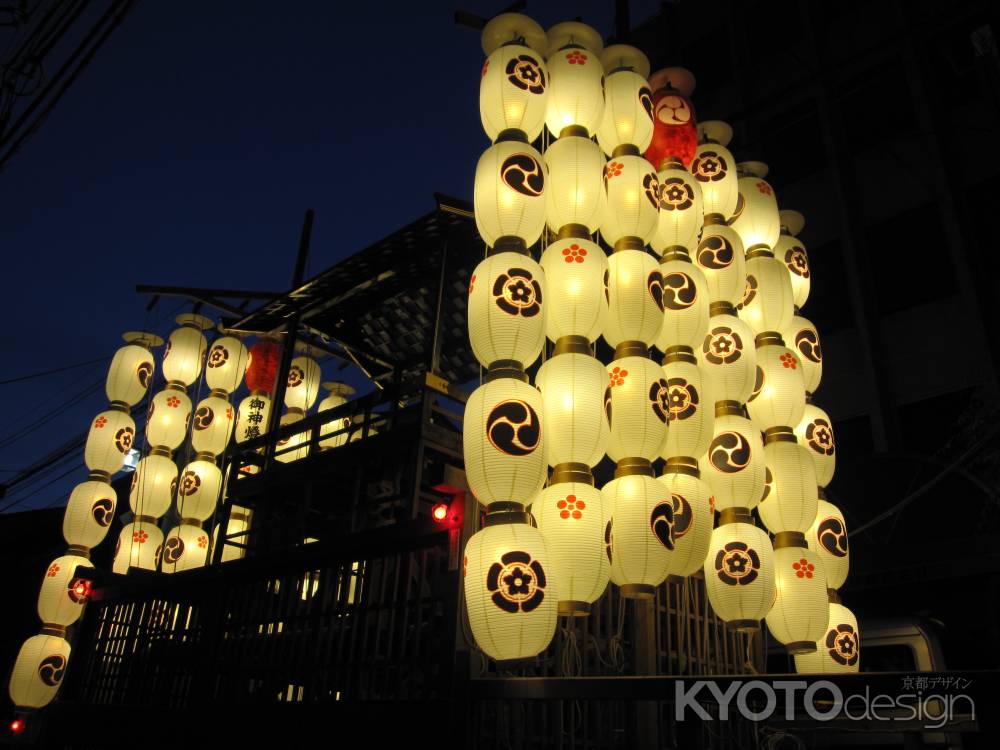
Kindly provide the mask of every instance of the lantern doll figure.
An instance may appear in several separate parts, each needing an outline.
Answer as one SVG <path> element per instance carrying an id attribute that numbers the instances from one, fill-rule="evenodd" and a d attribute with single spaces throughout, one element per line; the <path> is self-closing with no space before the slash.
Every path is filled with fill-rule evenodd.
<path id="1" fill-rule="evenodd" d="M 672 158 L 687 166 L 693 158 L 698 144 L 698 137 L 694 109 L 689 98 L 695 86 L 694 75 L 682 68 L 666 68 L 655 73 L 648 79 L 653 93 L 652 97 L 653 117 L 653 136 L 644 156 L 655 167 L 661 170 L 663 162 Z"/>

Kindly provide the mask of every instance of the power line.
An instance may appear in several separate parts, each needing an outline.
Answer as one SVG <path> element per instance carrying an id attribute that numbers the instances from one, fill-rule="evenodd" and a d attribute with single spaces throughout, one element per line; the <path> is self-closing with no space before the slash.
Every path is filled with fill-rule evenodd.
<path id="1" fill-rule="evenodd" d="M 36 373 L 29 374 L 6 380 L 0 381 L 0 385 L 10 384 L 34 378 L 41 377 L 62 372 L 97 363 L 107 361 L 108 357 L 104 357 L 79 363 Z"/>

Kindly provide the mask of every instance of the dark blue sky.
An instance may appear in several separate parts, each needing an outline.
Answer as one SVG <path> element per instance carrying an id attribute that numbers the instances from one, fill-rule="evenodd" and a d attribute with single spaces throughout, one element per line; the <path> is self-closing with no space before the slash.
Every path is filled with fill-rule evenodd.
<path id="1" fill-rule="evenodd" d="M 478 80 L 483 57 L 477 32 L 453 24 L 455 6 L 489 17 L 504 3 L 460 0 L 454 3 L 304 2 L 155 2 L 141 1 L 34 136 L 0 176 L 0 245 L 4 258 L 0 380 L 111 355 L 122 331 L 146 327 L 165 335 L 178 300 L 166 299 L 148 317 L 136 283 L 284 290 L 289 285 L 304 208 L 317 211 L 308 273 L 317 272 L 433 208 L 433 191 L 470 198 L 475 162 L 488 143 L 478 119 Z M 104 363 L 0 388 L 0 442 L 105 375 Z M 106 403 L 102 388 L 68 407 L 25 438 L 0 449 L 3 479 L 85 428 Z M 527 12 L 546 27 L 578 15 L 608 36 L 613 18 L 613 0 L 565 2 L 530 3 Z M 86 478 L 81 455 L 63 465 L 78 468 L 12 510 L 62 504 L 74 483 Z M 656 0 L 633 2 L 634 23 L 656 11 Z M 26 488 L 0 505 L 32 493 Z"/>

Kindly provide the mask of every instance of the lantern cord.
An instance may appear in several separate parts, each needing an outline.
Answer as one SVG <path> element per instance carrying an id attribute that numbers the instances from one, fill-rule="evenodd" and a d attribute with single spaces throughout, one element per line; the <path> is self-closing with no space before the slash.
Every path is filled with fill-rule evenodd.
<path id="1" fill-rule="evenodd" d="M 608 656 L 607 661 L 602 655 L 599 641 L 595 635 L 591 634 L 588 639 L 601 665 L 618 673 L 623 673 L 626 663 L 623 643 L 624 639 L 625 605 L 625 598 L 620 596 L 619 601 L 618 623 L 615 634 L 608 639 Z"/>
<path id="2" fill-rule="evenodd" d="M 753 661 L 752 652 L 752 648 L 755 632 L 751 632 L 747 634 L 746 647 L 746 651 L 744 665 L 749 674 L 759 674 Z"/>
<path id="3" fill-rule="evenodd" d="M 559 675 L 568 677 L 578 676 L 582 673 L 583 662 L 575 627 L 569 622 L 567 626 L 562 628 L 563 638 L 563 645 L 560 653 L 559 668 Z"/>
<path id="4" fill-rule="evenodd" d="M 11 384 L 27 380 L 51 375 L 86 366 L 109 361 L 108 357 L 102 357 L 71 365 L 21 376 L 5 380 L 0 380 L 0 385 Z"/>

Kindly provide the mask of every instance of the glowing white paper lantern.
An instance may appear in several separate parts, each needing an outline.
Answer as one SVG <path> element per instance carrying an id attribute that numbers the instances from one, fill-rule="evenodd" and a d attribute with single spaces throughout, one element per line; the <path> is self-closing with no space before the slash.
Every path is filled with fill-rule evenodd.
<path id="1" fill-rule="evenodd" d="M 207 560 L 209 539 L 207 533 L 200 526 L 187 523 L 183 523 L 170 530 L 165 539 L 163 546 L 161 569 L 163 573 L 171 573 L 184 571 L 204 566 Z"/>
<path id="2" fill-rule="evenodd" d="M 811 271 L 808 255 L 804 244 L 796 236 L 801 230 L 804 225 L 805 221 L 801 214 L 795 211 L 781 210 L 780 214 L 782 226 L 781 234 L 773 249 L 775 257 L 784 263 L 788 270 L 793 291 L 794 305 L 798 308 L 804 307 L 809 295 L 811 283 Z"/>
<path id="3" fill-rule="evenodd" d="M 309 431 L 303 431 L 277 441 L 275 457 L 279 462 L 288 463 L 299 460 L 307 456 L 310 448 L 309 443 L 310 435 Z M 299 422 L 303 419 L 303 415 L 294 410 L 282 415 L 278 426 L 283 427 Z"/>
<path id="4" fill-rule="evenodd" d="M 162 447 L 172 450 L 176 449 L 183 441 L 187 431 L 192 409 L 191 401 L 186 392 L 178 386 L 169 385 L 166 389 L 159 392 L 152 399 L 147 417 L 146 436 L 149 445 Z"/>
<path id="5" fill-rule="evenodd" d="M 655 341 L 663 324 L 663 296 L 662 273 L 655 259 L 645 251 L 628 249 L 615 252 L 608 260 L 609 273 L 606 291 L 609 303 L 608 315 L 603 333 L 605 339 L 612 348 L 625 341 L 640 341 L 648 347 Z"/>
<path id="6" fill-rule="evenodd" d="M 660 268 L 663 281 L 663 298 L 664 316 L 660 332 L 654 342 L 660 351 L 665 352 L 672 347 L 685 346 L 697 350 L 702 346 L 709 326 L 710 310 L 708 286 L 703 272 L 690 259 L 685 252 L 675 250 L 664 255 Z"/>
<path id="7" fill-rule="evenodd" d="M 825 574 L 815 552 L 801 546 L 782 546 L 782 540 L 780 536 L 775 542 L 774 561 L 776 595 L 772 606 L 766 617 L 767 626 L 773 637 L 785 646 L 788 652 L 793 654 L 813 652 L 816 648 L 815 642 L 825 634 L 828 618 L 827 591 Z"/>
<path id="8" fill-rule="evenodd" d="M 845 582 L 849 572 L 850 561 L 848 536 L 844 517 L 839 508 L 823 499 L 819 499 L 815 520 L 805 535 L 810 549 L 816 553 L 826 574 L 827 586 L 832 589 L 839 589 Z"/>
<path id="9" fill-rule="evenodd" d="M 231 510 L 230 517 L 227 527 L 227 536 L 240 535 L 234 537 L 231 543 L 224 546 L 221 553 L 221 562 L 226 562 L 237 559 L 245 558 L 246 550 L 242 547 L 236 546 L 236 544 L 244 545 L 248 544 L 248 536 L 244 533 L 249 531 L 251 522 L 251 513 L 249 509 L 234 505 Z M 221 523 L 217 523 L 213 528 L 212 539 L 212 549 L 218 543 L 219 531 Z"/>
<path id="10" fill-rule="evenodd" d="M 771 533 L 790 532 L 805 532 L 812 524 L 816 516 L 818 499 L 815 471 L 807 450 L 795 442 L 793 434 L 785 433 L 766 443 L 764 447 L 765 462 L 772 478 L 770 491 L 758 507 L 760 518 Z"/>
<path id="11" fill-rule="evenodd" d="M 652 93 L 646 80 L 649 73 L 649 61 L 641 51 L 627 45 L 613 45 L 602 52 L 601 59 L 605 69 L 604 90 L 605 104 L 601 122 L 597 132 L 598 142 L 607 155 L 613 155 L 616 149 L 625 145 L 635 146 L 640 153 L 645 151 L 653 137 L 653 120 Z"/>
<path id="12" fill-rule="evenodd" d="M 801 421 L 805 406 L 805 388 L 799 359 L 781 341 L 777 335 L 766 339 L 762 337 L 757 339 L 757 372 L 754 390 L 747 402 L 747 409 L 756 427 L 762 431 L 781 426 L 793 428 Z"/>
<path id="13" fill-rule="evenodd" d="M 545 649 L 553 637 L 557 620 L 558 584 L 551 576 L 551 559 L 543 536 L 539 530 L 525 523 L 510 523 L 486 527 L 472 536 L 466 547 L 463 567 L 464 589 L 470 626 L 477 646 L 490 657 L 499 661 L 522 659 L 536 655 Z"/>
<path id="14" fill-rule="evenodd" d="M 542 487 L 546 477 L 546 449 L 541 421 L 542 409 L 541 397 L 536 389 L 514 378 L 498 378 L 482 385 L 474 391 L 467 402 L 464 417 L 463 440 L 467 479 L 472 492 L 483 505 L 506 500 L 527 505 Z"/>
<path id="15" fill-rule="evenodd" d="M 290 364 L 285 395 L 285 405 L 290 409 L 297 409 L 304 413 L 310 409 L 316 400 L 320 389 L 321 375 L 321 370 L 317 362 L 310 356 L 299 356 L 294 358 Z"/>
<path id="16" fill-rule="evenodd" d="M 483 48 L 488 57 L 482 69 L 480 88 L 480 111 L 483 128 L 492 141 L 505 130 L 520 130 L 530 142 L 540 134 L 545 119 L 549 85 L 548 71 L 542 56 L 547 46 L 546 33 L 531 19 L 520 14 L 506 13 L 494 17 L 483 30 L 482 41 Z"/>
<path id="17" fill-rule="evenodd" d="M 739 234 L 747 251 L 763 246 L 770 251 L 776 244 L 780 235 L 780 221 L 776 198 L 772 186 L 764 179 L 768 170 L 767 165 L 760 162 L 745 162 L 738 165 L 738 169 L 744 174 L 738 180 L 738 203 L 729 223 Z"/>
<path id="18" fill-rule="evenodd" d="M 746 261 L 742 243 L 734 230 L 717 220 L 706 221 L 702 235 L 693 259 L 705 276 L 711 302 L 724 302 L 734 306 L 740 302 L 744 295 L 746 284 Z"/>
<path id="19" fill-rule="evenodd" d="M 702 569 L 709 546 L 715 520 L 714 505 L 710 487 L 698 477 L 697 461 L 673 460 L 668 462 L 664 474 L 657 479 L 669 491 L 673 509 L 673 549 L 668 570 L 670 575 L 686 577 Z"/>
<path id="20" fill-rule="evenodd" d="M 94 568 L 87 558 L 74 554 L 68 554 L 57 558 L 49 565 L 42 579 L 37 604 L 39 619 L 44 623 L 66 627 L 77 621 L 83 612 L 83 608 L 89 599 Z"/>
<path id="21" fill-rule="evenodd" d="M 825 411 L 811 403 L 806 405 L 802 418 L 795 428 L 795 434 L 800 444 L 806 448 L 813 460 L 817 482 L 820 487 L 826 487 L 832 479 L 836 468 L 836 449 L 832 421 Z"/>
<path id="22" fill-rule="evenodd" d="M 178 468 L 169 456 L 161 449 L 149 454 L 140 460 L 132 478 L 129 500 L 132 511 L 137 515 L 156 517 L 162 516 L 170 507 L 177 484 Z"/>
<path id="23" fill-rule="evenodd" d="M 612 549 L 611 580 L 620 587 L 622 595 L 631 598 L 651 598 L 654 594 L 654 589 L 666 579 L 674 546 L 673 532 L 675 520 L 672 497 L 664 484 L 645 474 L 631 474 L 614 479 L 605 485 L 602 492 L 612 517 L 611 545 Z"/>
<path id="24" fill-rule="evenodd" d="M 343 417 L 323 425 L 321 429 L 321 439 L 319 443 L 321 449 L 326 449 L 339 447 L 347 443 L 348 435 L 347 429 L 351 423 L 350 417 Z M 322 384 L 329 394 L 319 403 L 318 412 L 322 412 L 345 404 L 350 396 L 356 392 L 354 388 L 344 383 L 338 382 L 327 382 Z"/>
<path id="25" fill-rule="evenodd" d="M 213 458 L 202 453 L 200 457 L 186 465 L 180 472 L 177 490 L 177 506 L 180 517 L 206 521 L 214 512 L 220 495 L 222 484 L 222 473 Z"/>
<path id="26" fill-rule="evenodd" d="M 607 368 L 608 383 L 604 398 L 606 414 L 610 425 L 610 435 L 607 452 L 611 459 L 617 462 L 625 458 L 642 458 L 651 461 L 657 457 L 666 434 L 669 411 L 668 386 L 662 370 L 646 356 L 626 356 L 614 360 Z"/>
<path id="27" fill-rule="evenodd" d="M 542 268 L 528 256 L 512 252 L 501 252 L 489 256 L 477 266 L 470 281 L 468 307 L 469 334 L 474 354 L 484 367 L 501 360 L 515 360 L 527 368 L 538 358 L 545 338 L 544 327 L 543 303 L 546 281 Z"/>
<path id="28" fill-rule="evenodd" d="M 747 513 L 743 521 L 724 523 L 713 531 L 704 565 L 706 589 L 711 606 L 716 615 L 734 629 L 755 631 L 771 607 L 775 597 L 775 580 L 774 553 L 770 539 L 764 531 L 753 525 Z"/>
<path id="29" fill-rule="evenodd" d="M 611 512 L 606 508 L 601 491 L 588 484 L 576 482 L 560 482 L 543 489 L 532 505 L 532 514 L 545 540 L 551 562 L 547 573 L 559 586 L 559 613 L 563 615 L 586 615 L 590 610 L 590 605 L 601 597 L 607 587 L 610 573 L 610 562 L 604 536 Z"/>
<path id="30" fill-rule="evenodd" d="M 541 264 L 545 278 L 545 291 L 548 301 L 545 308 L 544 323 L 546 336 L 554 341 L 566 336 L 583 336 L 592 342 L 602 333 L 606 325 L 609 304 L 604 285 L 609 274 L 607 257 L 597 244 L 585 239 L 567 238 L 552 242 L 542 255 Z"/>
<path id="31" fill-rule="evenodd" d="M 757 356 L 753 334 L 746 323 L 731 313 L 714 314 L 710 319 L 708 329 L 701 347 L 700 362 L 711 383 L 715 399 L 745 403 L 753 393 L 757 367 Z"/>
<path id="32" fill-rule="evenodd" d="M 699 461 L 703 478 L 709 485 L 715 498 L 716 510 L 739 507 L 751 509 L 757 505 L 764 492 L 766 474 L 763 444 L 758 430 L 745 418 L 740 415 L 738 405 L 731 404 L 718 410 L 714 422 L 714 435 L 707 452 Z"/>
<path id="33" fill-rule="evenodd" d="M 132 446 L 135 434 L 135 424 L 130 415 L 122 408 L 114 406 L 96 416 L 91 425 L 85 446 L 85 464 L 90 471 L 98 471 L 111 475 L 120 470 L 124 463 L 125 458 Z"/>
<path id="34" fill-rule="evenodd" d="M 823 366 L 823 354 L 818 332 L 813 324 L 807 319 L 798 314 L 791 318 L 790 324 L 781 331 L 783 340 L 790 349 L 799 355 L 799 362 L 802 369 L 805 388 L 807 394 L 815 393 L 821 382 Z"/>
<path id="35" fill-rule="evenodd" d="M 650 243 L 653 249 L 660 255 L 672 248 L 682 248 L 691 253 L 696 249 L 704 220 L 704 206 L 701 185 L 679 162 L 658 173 L 659 192 L 658 196 L 660 209 L 657 226 Z"/>
<path id="36" fill-rule="evenodd" d="M 588 354 L 567 352 L 552 357 L 541 366 L 536 377 L 536 385 L 542 396 L 542 422 L 546 427 L 545 449 L 548 463 L 553 466 L 563 463 L 575 462 L 595 466 L 605 455 L 609 438 L 609 429 L 603 406 L 604 394 L 608 381 L 605 365 Z"/>
<path id="37" fill-rule="evenodd" d="M 703 142 L 697 147 L 695 156 L 690 165 L 690 172 L 701 185 L 704 203 L 704 211 L 706 215 L 717 214 L 725 220 L 733 214 L 737 206 L 739 189 L 736 162 L 727 146 L 732 137 L 732 128 L 725 123 L 718 121 L 706 121 L 698 124 L 698 130 Z"/>
<path id="38" fill-rule="evenodd" d="M 63 521 L 63 534 L 67 544 L 90 549 L 95 547 L 103 540 L 114 517 L 117 495 L 108 482 L 95 480 L 88 480 L 76 485 L 71 493 Z"/>
<path id="39" fill-rule="evenodd" d="M 554 232 L 571 225 L 584 228 L 587 234 L 592 234 L 596 229 L 604 211 L 607 198 L 602 179 L 605 160 L 600 148 L 588 138 L 579 136 L 563 136 L 548 147 L 544 156 L 548 171 L 548 180 L 545 192 L 546 220 L 550 229 Z"/>
<path id="40" fill-rule="evenodd" d="M 858 672 L 860 665 L 860 634 L 856 617 L 848 608 L 837 602 L 830 602 L 828 606 L 827 628 L 822 638 L 817 641 L 815 652 L 795 655 L 796 672 L 802 674 L 841 674 Z"/>
<path id="41" fill-rule="evenodd" d="M 201 373 L 208 342 L 202 332 L 212 327 L 212 321 L 203 316 L 194 314 L 183 314 L 176 317 L 176 322 L 182 326 L 171 333 L 163 356 L 162 367 L 164 376 L 168 382 L 176 382 L 186 387 L 195 382 Z"/>
<path id="42" fill-rule="evenodd" d="M 161 530 L 151 520 L 137 520 L 124 526 L 120 534 L 113 558 L 112 567 L 113 572 L 123 574 L 131 567 L 154 570 L 158 567 L 162 551 L 163 535 Z"/>
<path id="43" fill-rule="evenodd" d="M 246 347 L 239 339 L 232 336 L 224 336 L 215 340 L 210 347 L 206 361 L 205 381 L 210 389 L 224 391 L 228 394 L 234 392 L 239 388 L 249 363 L 249 355 Z"/>
<path id="44" fill-rule="evenodd" d="M 70 645 L 62 636 L 41 634 L 30 637 L 22 644 L 11 673 L 9 684 L 9 695 L 14 705 L 21 709 L 34 709 L 44 707 L 52 701 L 59 689 L 70 657 L 71 649 Z"/>
<path id="45" fill-rule="evenodd" d="M 206 452 L 215 455 L 221 454 L 227 446 L 235 426 L 235 411 L 224 394 L 224 390 L 214 391 L 206 398 L 199 402 L 194 411 L 191 438 L 192 445 L 196 452 Z"/>
<path id="46" fill-rule="evenodd" d="M 157 336 L 143 332 L 127 332 L 123 337 L 128 343 L 117 351 L 110 365 L 106 383 L 106 393 L 109 401 L 113 402 L 117 401 L 132 406 L 140 401 L 145 395 L 152 381 L 155 368 L 154 359 L 149 347 L 162 345 L 163 340 Z"/>
<path id="47" fill-rule="evenodd" d="M 668 416 L 668 427 L 665 441 L 661 449 L 661 454 L 664 458 L 679 457 L 698 457 L 706 452 L 713 437 L 715 401 L 710 379 L 697 364 L 693 355 L 685 352 L 672 352 L 667 354 L 662 369 L 667 384 Z"/>
<path id="48" fill-rule="evenodd" d="M 254 391 L 242 400 L 237 411 L 236 426 L 235 432 L 237 442 L 241 443 L 258 437 L 267 431 L 272 403 L 270 396 L 262 392 Z"/>
<path id="49" fill-rule="evenodd" d="M 740 316 L 757 335 L 768 331 L 782 332 L 791 324 L 793 313 L 793 298 L 791 285 L 787 271 L 783 263 L 779 261 L 767 251 L 757 251 L 749 252 L 746 267 L 746 282 L 743 297 L 739 306 Z"/>
<path id="50" fill-rule="evenodd" d="M 604 108 L 604 93 L 603 88 L 604 68 L 599 56 L 604 46 L 600 36 L 594 29 L 579 22 L 564 22 L 549 28 L 548 35 L 547 67 L 550 78 L 545 122 L 550 132 L 557 137 L 568 127 L 583 127 L 589 135 L 595 132 L 600 123 Z"/>
<path id="51" fill-rule="evenodd" d="M 511 237 L 527 246 L 533 245 L 540 235 L 545 223 L 545 193 L 547 178 L 545 165 L 541 154 L 528 144 L 512 141 L 505 141 L 494 144 L 484 152 L 477 165 L 474 187 L 474 206 L 476 225 L 483 240 L 492 248 L 500 241 L 509 242 Z"/>
<path id="52" fill-rule="evenodd" d="M 623 155 L 611 158 L 604 167 L 604 188 L 606 199 L 600 219 L 600 231 L 606 242 L 618 249 L 620 243 L 626 243 L 630 249 L 640 249 L 649 242 L 657 228 L 659 211 L 659 184 L 655 170 L 647 160 L 637 155 Z"/>

